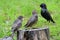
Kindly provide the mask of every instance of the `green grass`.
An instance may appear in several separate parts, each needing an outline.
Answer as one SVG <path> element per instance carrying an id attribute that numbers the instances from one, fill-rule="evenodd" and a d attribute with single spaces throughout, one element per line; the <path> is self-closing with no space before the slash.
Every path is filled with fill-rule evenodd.
<path id="1" fill-rule="evenodd" d="M 34 25 L 38 27 L 39 27 L 39 28 L 43 26 L 44 28 L 44 26 L 48 26 L 50 30 L 50 36 L 54 38 L 52 39 L 51 37 L 51 40 L 60 40 L 60 17 L 59 19 L 60 15 L 60 1 L 58 0 L 0 0 L 0 38 L 4 37 L 5 36 L 10 34 L 9 30 L 10 31 L 11 30 L 11 26 L 16 18 L 21 15 L 25 17 L 25 20 L 23 22 L 22 29 L 23 27 L 26 23 L 27 21 L 30 17 L 31 16 L 32 16 L 31 12 L 32 14 L 32 10 L 36 10 L 38 14 L 39 17 L 38 24 Z M 40 9 L 39 5 L 42 3 L 46 3 L 48 9 L 51 15 L 56 23 L 56 25 L 52 25 L 52 23 L 49 23 L 43 18 L 42 17 L 40 14 L 41 7 Z"/>

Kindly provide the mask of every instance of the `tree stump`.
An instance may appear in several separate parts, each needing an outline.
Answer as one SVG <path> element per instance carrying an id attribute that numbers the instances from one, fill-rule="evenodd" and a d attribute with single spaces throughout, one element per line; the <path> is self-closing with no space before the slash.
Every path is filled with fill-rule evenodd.
<path id="1" fill-rule="evenodd" d="M 49 40 L 49 28 L 39 28 L 37 29 L 25 30 L 18 30 L 17 33 L 17 40 Z"/>

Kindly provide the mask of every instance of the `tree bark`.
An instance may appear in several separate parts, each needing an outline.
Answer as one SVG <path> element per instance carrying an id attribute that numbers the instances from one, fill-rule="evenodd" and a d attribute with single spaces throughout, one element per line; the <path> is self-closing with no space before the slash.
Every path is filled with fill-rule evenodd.
<path id="1" fill-rule="evenodd" d="M 49 36 L 49 28 L 38 28 L 40 29 L 36 29 L 24 30 L 18 30 L 17 33 L 17 40 L 49 40 L 50 39 Z"/>

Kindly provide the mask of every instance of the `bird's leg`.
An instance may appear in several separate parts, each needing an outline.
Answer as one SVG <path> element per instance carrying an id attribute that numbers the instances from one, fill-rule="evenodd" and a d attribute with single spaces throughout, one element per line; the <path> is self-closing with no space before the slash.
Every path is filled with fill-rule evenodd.
<path id="1" fill-rule="evenodd" d="M 50 24 L 50 20 L 48 20 L 48 26 Z"/>

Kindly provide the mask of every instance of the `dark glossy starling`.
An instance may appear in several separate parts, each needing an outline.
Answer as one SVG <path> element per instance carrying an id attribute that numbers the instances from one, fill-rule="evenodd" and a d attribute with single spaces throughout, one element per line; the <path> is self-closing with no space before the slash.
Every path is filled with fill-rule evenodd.
<path id="1" fill-rule="evenodd" d="M 27 22 L 25 26 L 26 27 L 32 27 L 34 23 L 35 24 L 38 20 L 38 16 L 36 11 L 34 10 L 33 9 L 32 16 Z"/>
<path id="2" fill-rule="evenodd" d="M 43 3 L 40 5 L 41 9 L 41 13 L 42 17 L 46 19 L 46 20 L 50 22 L 50 21 L 54 23 L 55 23 L 52 18 L 47 9 L 46 4 Z"/>

